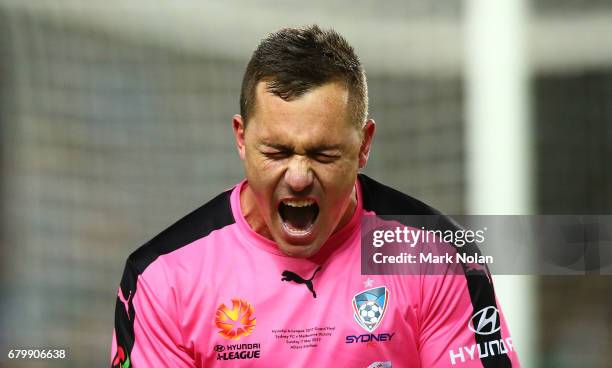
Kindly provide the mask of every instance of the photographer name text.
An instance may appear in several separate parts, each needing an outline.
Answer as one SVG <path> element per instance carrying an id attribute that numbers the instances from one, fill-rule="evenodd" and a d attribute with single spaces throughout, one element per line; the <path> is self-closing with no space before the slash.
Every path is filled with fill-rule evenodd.
<path id="1" fill-rule="evenodd" d="M 398 255 L 384 255 L 381 253 L 375 253 L 373 256 L 373 262 L 379 264 L 383 263 L 390 264 L 442 264 L 490 264 L 494 263 L 494 258 L 491 256 L 485 256 L 477 253 L 471 254 L 462 253 L 450 254 L 435 255 L 431 253 L 423 253 L 415 254 L 401 253 Z"/>

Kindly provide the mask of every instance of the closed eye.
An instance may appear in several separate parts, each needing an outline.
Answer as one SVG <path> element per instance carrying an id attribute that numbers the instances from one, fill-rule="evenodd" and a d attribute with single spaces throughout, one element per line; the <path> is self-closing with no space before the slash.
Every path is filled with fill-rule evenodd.
<path id="1" fill-rule="evenodd" d="M 270 151 L 266 152 L 263 152 L 263 153 L 267 158 L 275 160 L 279 160 L 287 158 L 291 155 L 291 152 L 285 151 Z"/>
<path id="2" fill-rule="evenodd" d="M 331 163 L 337 160 L 340 156 L 335 154 L 320 153 L 316 153 L 311 156 L 317 161 L 323 163 Z"/>

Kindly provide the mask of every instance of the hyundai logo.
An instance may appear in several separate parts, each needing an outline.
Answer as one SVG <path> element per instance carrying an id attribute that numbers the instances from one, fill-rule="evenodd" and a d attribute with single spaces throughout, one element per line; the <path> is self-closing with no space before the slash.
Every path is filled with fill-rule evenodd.
<path id="1" fill-rule="evenodd" d="M 472 331 L 478 334 L 483 335 L 489 335 L 499 331 L 501 327 L 499 319 L 499 314 L 497 309 L 493 306 L 489 306 L 482 309 L 478 312 L 474 314 L 468 324 L 468 328 Z"/>
<path id="2" fill-rule="evenodd" d="M 225 350 L 225 347 L 222 345 L 215 345 L 214 349 L 216 353 L 217 352 L 221 352 Z"/>

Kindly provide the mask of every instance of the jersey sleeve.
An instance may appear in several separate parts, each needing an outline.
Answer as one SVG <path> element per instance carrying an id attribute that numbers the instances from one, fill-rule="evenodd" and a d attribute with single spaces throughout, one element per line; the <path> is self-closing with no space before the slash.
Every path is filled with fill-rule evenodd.
<path id="1" fill-rule="evenodd" d="M 500 308 L 495 297 L 491 278 L 487 270 L 479 274 L 471 274 L 461 275 L 455 274 L 423 276 L 422 287 L 422 309 L 420 319 L 421 328 L 419 342 L 421 367 L 456 367 L 460 368 L 487 367 L 503 368 L 520 366 L 511 338 Z"/>
<path id="2" fill-rule="evenodd" d="M 149 265 L 141 274 L 138 270 L 137 262 L 128 259 L 117 297 L 115 315 L 115 325 L 111 353 L 111 367 L 127 368 L 132 367 L 177 367 L 182 368 L 195 367 L 194 360 L 189 351 L 183 344 L 180 330 L 176 322 L 176 305 L 172 289 L 168 285 L 163 263 L 160 259 Z"/>

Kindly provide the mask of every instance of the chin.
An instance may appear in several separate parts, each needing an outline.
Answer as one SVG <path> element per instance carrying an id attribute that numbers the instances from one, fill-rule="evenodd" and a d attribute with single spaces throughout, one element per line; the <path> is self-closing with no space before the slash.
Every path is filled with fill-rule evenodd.
<path id="1" fill-rule="evenodd" d="M 321 246 L 317 244 L 305 245 L 301 245 L 281 244 L 277 243 L 280 251 L 284 254 L 291 257 L 300 258 L 307 258 L 312 256 L 316 254 L 320 250 Z"/>

